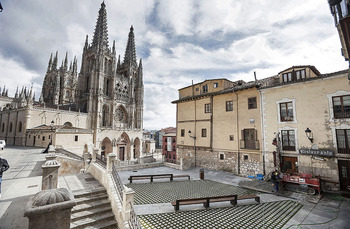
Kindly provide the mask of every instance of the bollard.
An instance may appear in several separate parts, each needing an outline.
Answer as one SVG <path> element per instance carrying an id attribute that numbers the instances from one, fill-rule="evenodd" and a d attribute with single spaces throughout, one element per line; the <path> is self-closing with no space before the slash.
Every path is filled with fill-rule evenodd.
<path id="1" fill-rule="evenodd" d="M 203 180 L 204 178 L 204 169 L 200 169 L 200 171 L 199 169 L 200 173 L 199 176 L 200 174 L 200 179 Z"/>

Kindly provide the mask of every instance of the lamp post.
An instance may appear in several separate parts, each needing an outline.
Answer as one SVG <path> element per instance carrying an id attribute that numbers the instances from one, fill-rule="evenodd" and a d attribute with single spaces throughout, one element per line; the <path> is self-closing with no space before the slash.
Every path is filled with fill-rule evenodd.
<path id="1" fill-rule="evenodd" d="M 51 136 L 50 143 L 51 145 L 53 141 L 52 142 L 53 135 L 53 131 L 54 121 L 52 120 L 50 124 L 52 134 L 51 132 Z"/>
<path id="2" fill-rule="evenodd" d="M 190 129 L 188 132 L 189 136 L 189 137 L 194 139 L 194 147 L 195 161 L 195 168 L 196 166 L 196 136 L 192 136 L 190 135 L 191 133 Z"/>
<path id="3" fill-rule="evenodd" d="M 312 132 L 308 127 L 305 131 L 307 138 L 311 141 L 309 142 L 313 143 L 313 133 Z"/>

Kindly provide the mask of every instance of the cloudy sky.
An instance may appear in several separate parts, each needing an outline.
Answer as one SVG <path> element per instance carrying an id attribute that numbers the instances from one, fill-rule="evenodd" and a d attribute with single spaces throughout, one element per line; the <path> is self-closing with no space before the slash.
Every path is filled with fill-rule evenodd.
<path id="1" fill-rule="evenodd" d="M 253 72 L 256 71 L 258 79 L 269 77 L 293 65 L 314 65 L 322 74 L 347 69 L 347 64 L 341 55 L 339 38 L 326 0 L 259 0 L 127 0 L 105 0 L 108 24 L 109 42 L 116 41 L 117 54 L 124 56 L 129 28 L 134 25 L 137 57 L 143 59 L 145 91 L 144 106 L 144 129 L 157 129 L 176 125 L 176 106 L 170 103 L 178 98 L 178 89 L 190 85 L 193 79 L 196 84 L 206 79 L 225 78 L 233 81 L 241 79 L 248 81 L 253 80 Z M 41 91 L 41 87 L 51 53 L 58 51 L 60 64 L 67 51 L 70 60 L 77 56 L 80 69 L 82 51 L 86 34 L 92 39 L 101 0 L 33 0 L 27 1 L 11 0 L 0 0 L 4 9 L 0 14 L 0 87 L 6 86 L 9 90 L 9 95 L 13 97 L 17 87 L 33 85 L 38 100 Z"/>

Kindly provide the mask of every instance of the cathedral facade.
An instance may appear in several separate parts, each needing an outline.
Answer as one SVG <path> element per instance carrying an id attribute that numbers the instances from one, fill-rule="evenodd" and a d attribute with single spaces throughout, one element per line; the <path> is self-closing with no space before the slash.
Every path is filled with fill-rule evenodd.
<path id="1" fill-rule="evenodd" d="M 17 91 L 15 98 L 8 98 L 5 91 L 0 98 L 0 104 L 3 108 L 0 113 L 0 138 L 6 140 L 9 144 L 43 146 L 51 142 L 55 145 L 63 147 L 77 153 L 89 151 L 94 147 L 99 149 L 101 156 L 105 156 L 109 153 L 116 153 L 119 160 L 123 161 L 136 159 L 141 157 L 143 121 L 143 73 L 142 60 L 137 61 L 135 43 L 134 30 L 131 25 L 123 60 L 116 54 L 115 41 L 110 48 L 108 40 L 107 15 L 106 7 L 102 2 L 91 44 L 87 35 L 83 49 L 80 73 L 77 69 L 77 57 L 68 65 L 68 52 L 59 68 L 58 53 L 50 56 L 46 74 L 44 78 L 41 95 L 38 102 L 33 101 L 32 90 L 23 89 L 20 96 Z M 23 127 L 23 131 L 15 133 L 9 127 L 10 123 L 18 125 L 19 121 Z M 71 139 L 77 140 L 67 145 Z M 17 112 L 24 113 L 18 116 Z M 65 132 L 68 139 L 65 139 Z"/>

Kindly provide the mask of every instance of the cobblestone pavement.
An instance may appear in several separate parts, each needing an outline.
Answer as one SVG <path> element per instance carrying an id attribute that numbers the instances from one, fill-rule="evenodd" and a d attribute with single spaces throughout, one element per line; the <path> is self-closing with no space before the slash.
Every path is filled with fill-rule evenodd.
<path id="1" fill-rule="evenodd" d="M 169 203 L 178 199 L 195 198 L 214 196 L 230 195 L 234 194 L 241 195 L 254 194 L 258 192 L 251 190 L 231 185 L 221 183 L 210 180 L 191 180 L 189 181 L 158 182 L 148 183 L 138 183 L 126 184 L 127 187 L 132 188 L 135 192 L 135 205 L 148 204 L 165 203 Z"/>
<path id="2" fill-rule="evenodd" d="M 281 228 L 298 212 L 302 205 L 297 202 L 289 200 L 270 202 L 260 204 L 248 205 L 220 208 L 212 208 L 205 210 L 184 211 L 169 213 L 146 215 L 139 215 L 138 217 L 142 226 L 144 229 L 153 228 L 157 229 L 162 228 L 218 228 L 218 229 L 227 228 Z"/>

